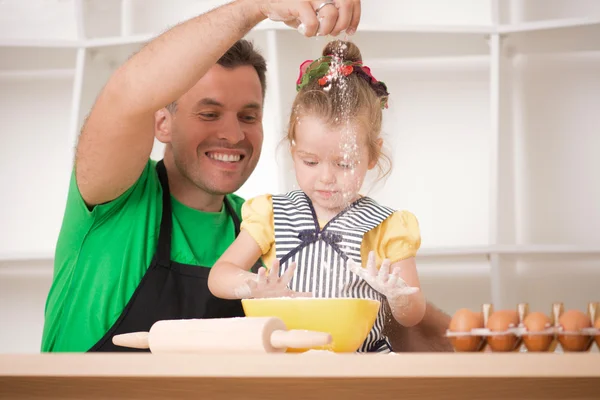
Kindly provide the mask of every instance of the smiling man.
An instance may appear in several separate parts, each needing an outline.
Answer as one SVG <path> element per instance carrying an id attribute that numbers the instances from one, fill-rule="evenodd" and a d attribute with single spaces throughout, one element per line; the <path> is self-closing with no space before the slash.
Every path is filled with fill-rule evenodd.
<path id="1" fill-rule="evenodd" d="M 240 302 L 217 299 L 207 289 L 207 279 L 210 268 L 237 236 L 242 199 L 234 194 L 254 171 L 260 156 L 263 140 L 262 115 L 265 92 L 265 61 L 243 37 L 259 22 L 272 16 L 292 27 L 298 27 L 307 36 L 336 34 L 357 29 L 360 17 L 360 0 L 336 0 L 335 4 L 307 1 L 237 0 L 175 26 L 149 43 L 113 74 L 99 95 L 81 132 L 63 222 L 56 249 L 54 278 L 46 304 L 42 351 L 130 351 L 111 344 L 114 334 L 148 330 L 155 321 L 163 319 L 232 317 L 244 315 Z M 150 156 L 155 138 L 166 144 L 164 158 L 157 163 Z"/>

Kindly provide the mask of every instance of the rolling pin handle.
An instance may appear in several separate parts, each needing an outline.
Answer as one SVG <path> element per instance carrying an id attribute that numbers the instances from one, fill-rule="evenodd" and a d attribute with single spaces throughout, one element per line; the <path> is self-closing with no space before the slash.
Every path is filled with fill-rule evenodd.
<path id="1" fill-rule="evenodd" d="M 133 348 L 142 349 L 149 349 L 149 332 L 132 332 L 113 336 L 112 343 L 117 346 Z"/>

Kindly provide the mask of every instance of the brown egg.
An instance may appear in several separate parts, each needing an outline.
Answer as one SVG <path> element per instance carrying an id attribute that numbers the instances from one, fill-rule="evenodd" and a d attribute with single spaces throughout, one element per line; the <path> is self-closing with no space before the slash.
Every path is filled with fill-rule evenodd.
<path id="1" fill-rule="evenodd" d="M 519 324 L 519 316 L 516 310 L 497 310 L 489 317 L 487 327 L 491 332 L 503 332 L 510 328 L 515 327 Z M 493 351 L 502 352 L 510 351 L 514 350 L 518 343 L 518 339 L 516 335 L 512 334 L 507 334 L 505 335 L 493 335 L 488 337 L 487 341 L 490 347 Z"/>
<path id="2" fill-rule="evenodd" d="M 559 317 L 559 324 L 566 332 L 576 332 L 582 329 L 591 327 L 591 321 L 589 316 L 578 310 L 568 310 Z M 586 351 L 591 343 L 591 337 L 588 335 L 562 335 L 558 334 L 558 339 L 562 347 L 565 352 Z"/>
<path id="3" fill-rule="evenodd" d="M 593 328 L 600 329 L 600 315 L 596 320 Z M 599 334 L 595 336 L 595 341 L 600 351 L 600 334 Z"/>
<path id="4" fill-rule="evenodd" d="M 551 326 L 552 321 L 548 316 L 541 312 L 534 312 L 527 315 L 523 320 L 523 324 L 527 331 L 532 333 L 544 331 L 546 329 Z M 523 337 L 523 341 L 528 351 L 533 352 L 543 352 L 548 350 L 554 338 L 553 334 L 537 335 L 525 335 Z"/>
<path id="5" fill-rule="evenodd" d="M 449 331 L 454 332 L 469 332 L 473 329 L 478 328 L 483 328 L 483 314 L 474 312 L 468 309 L 460 309 L 454 314 L 449 326 Z M 448 338 L 456 351 L 463 352 L 467 352 L 478 351 L 481 347 L 483 343 L 483 337 L 479 336 L 452 336 Z"/>

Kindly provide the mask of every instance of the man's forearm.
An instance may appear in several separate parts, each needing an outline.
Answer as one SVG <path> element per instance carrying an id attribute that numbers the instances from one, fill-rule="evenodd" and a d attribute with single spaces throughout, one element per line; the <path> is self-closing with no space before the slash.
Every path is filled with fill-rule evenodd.
<path id="1" fill-rule="evenodd" d="M 455 351 L 445 334 L 450 322 L 451 317 L 433 305 L 429 301 L 426 308 L 425 315 L 420 323 L 412 327 L 407 328 L 402 326 L 392 319 L 386 328 L 386 332 L 392 344 L 393 351 L 398 352 L 450 352 Z"/>

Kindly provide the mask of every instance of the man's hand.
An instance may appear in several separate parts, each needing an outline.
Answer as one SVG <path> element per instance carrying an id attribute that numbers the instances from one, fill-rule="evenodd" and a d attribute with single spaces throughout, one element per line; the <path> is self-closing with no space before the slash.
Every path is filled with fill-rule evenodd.
<path id="1" fill-rule="evenodd" d="M 425 315 L 420 323 L 412 327 L 405 327 L 399 324 L 393 317 L 386 322 L 384 332 L 389 338 L 394 352 L 454 352 L 454 348 L 445 334 L 451 320 L 451 316 L 439 309 L 432 303 L 427 303 Z"/>
<path id="2" fill-rule="evenodd" d="M 291 290 L 288 286 L 293 276 L 297 266 L 297 263 L 291 263 L 288 269 L 279 277 L 279 260 L 275 260 L 271 269 L 268 272 L 265 267 L 261 267 L 258 271 L 256 280 L 248 280 L 245 287 L 236 293 L 242 298 L 262 298 L 285 297 L 312 297 L 312 293 L 298 292 Z"/>
<path id="3" fill-rule="evenodd" d="M 387 259 L 383 260 L 381 267 L 377 270 L 375 254 L 372 250 L 369 254 L 366 268 L 363 268 L 359 265 L 351 260 L 348 263 L 350 270 L 362 278 L 372 287 L 391 301 L 398 298 L 414 294 L 420 290 L 418 287 L 411 287 L 400 277 L 400 268 L 395 268 L 390 274 L 390 261 Z"/>
<path id="4" fill-rule="evenodd" d="M 282 21 L 287 25 L 299 30 L 299 32 L 308 37 L 329 35 L 336 36 L 344 31 L 348 34 L 352 34 L 356 31 L 360 21 L 361 9 L 361 5 L 360 0 L 324 0 L 314 1 L 302 0 L 298 1 L 286 0 L 257 0 L 261 13 L 267 18 L 276 21 Z"/>

